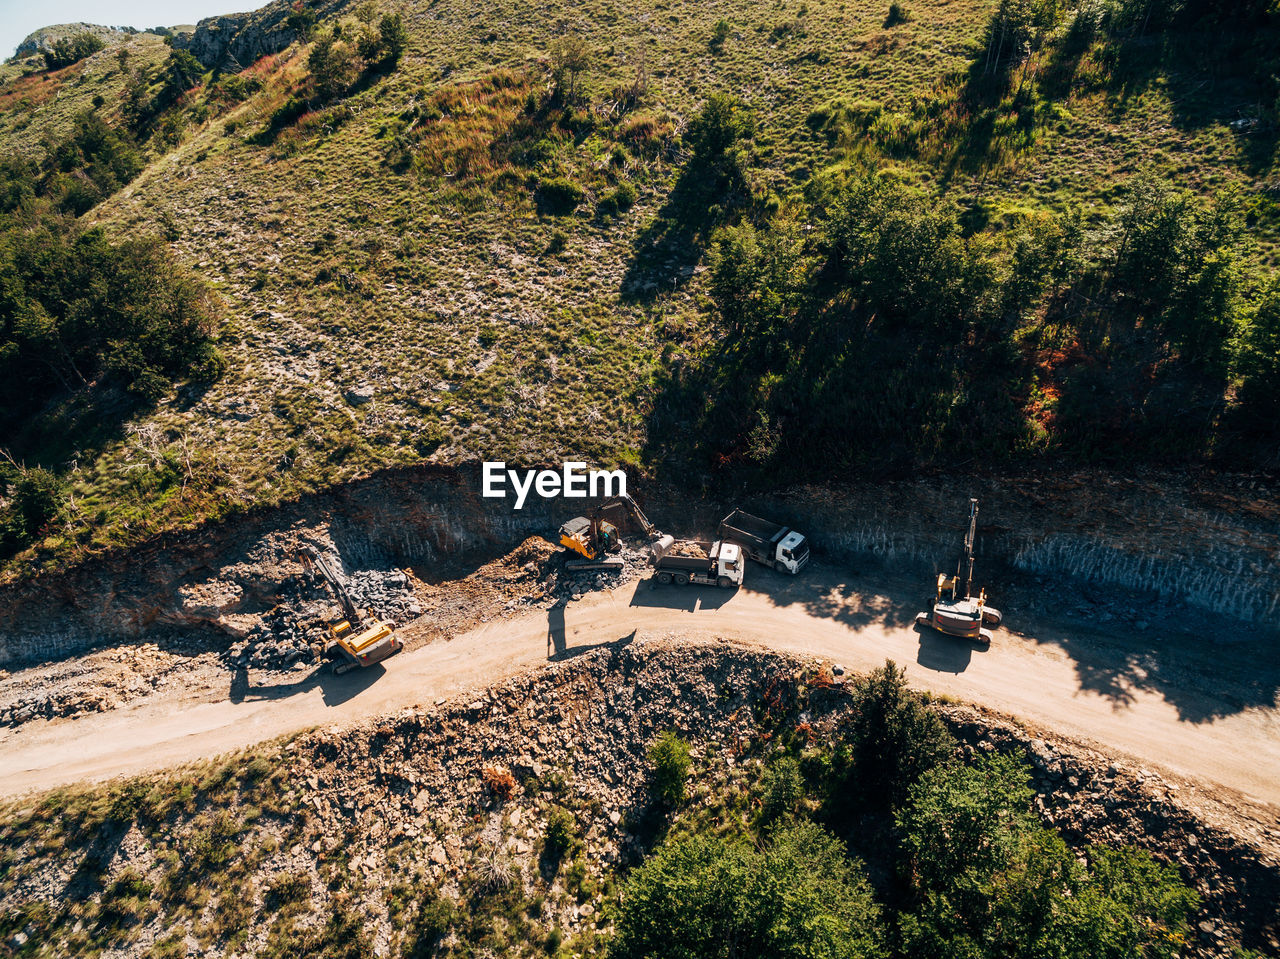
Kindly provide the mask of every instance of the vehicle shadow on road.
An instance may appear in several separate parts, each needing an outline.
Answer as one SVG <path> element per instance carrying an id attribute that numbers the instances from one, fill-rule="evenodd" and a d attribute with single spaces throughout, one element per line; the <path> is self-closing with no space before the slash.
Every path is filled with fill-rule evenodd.
<path id="1" fill-rule="evenodd" d="M 244 666 L 237 669 L 232 678 L 229 694 L 230 701 L 237 704 L 248 701 L 273 701 L 308 692 L 319 686 L 325 706 L 333 707 L 343 704 L 370 687 L 386 674 L 385 666 L 379 664 L 355 670 L 341 676 L 334 675 L 327 664 L 292 682 L 253 685 Z"/>
<path id="2" fill-rule="evenodd" d="M 715 586 L 672 585 L 659 585 L 651 578 L 636 580 L 635 589 L 628 606 L 663 608 L 692 612 L 717 609 L 729 602 L 738 594 L 738 589 L 726 589 Z"/>
<path id="3" fill-rule="evenodd" d="M 988 651 L 988 645 L 960 637 L 947 636 L 930 627 L 917 625 L 915 629 L 919 637 L 919 648 L 916 661 L 919 666 L 932 671 L 958 674 L 962 673 L 969 667 L 974 652 L 983 653 Z"/>
<path id="4" fill-rule="evenodd" d="M 628 634 L 615 639 L 582 644 L 569 647 L 565 622 L 565 602 L 561 601 L 552 606 L 548 611 L 547 657 L 549 662 L 559 662 L 574 658 L 600 648 L 620 648 L 630 644 L 635 640 L 637 633 L 634 629 Z"/>

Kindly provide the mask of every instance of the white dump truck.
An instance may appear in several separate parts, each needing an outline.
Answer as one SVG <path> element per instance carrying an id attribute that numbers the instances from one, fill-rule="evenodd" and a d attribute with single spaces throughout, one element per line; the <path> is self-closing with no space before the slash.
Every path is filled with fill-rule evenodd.
<path id="1" fill-rule="evenodd" d="M 674 583 L 680 585 L 696 584 L 735 588 L 742 584 L 745 562 L 741 548 L 735 544 L 718 541 L 713 543 L 700 541 L 678 541 L 669 536 L 665 536 L 653 544 L 653 551 L 656 582 L 660 584 Z"/>
<path id="2" fill-rule="evenodd" d="M 809 543 L 804 535 L 790 528 L 750 514 L 740 509 L 736 509 L 721 521 L 718 531 L 721 540 L 740 545 L 748 558 L 782 572 L 794 575 L 809 561 Z"/>

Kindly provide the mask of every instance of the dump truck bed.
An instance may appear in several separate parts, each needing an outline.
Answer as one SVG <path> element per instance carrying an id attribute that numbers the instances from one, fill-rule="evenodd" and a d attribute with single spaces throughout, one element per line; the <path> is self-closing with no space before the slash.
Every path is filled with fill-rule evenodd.
<path id="1" fill-rule="evenodd" d="M 744 542 L 756 547 L 762 547 L 776 543 L 787 532 L 787 527 L 753 515 L 740 509 L 736 509 L 722 520 L 719 530 L 720 539 Z"/>

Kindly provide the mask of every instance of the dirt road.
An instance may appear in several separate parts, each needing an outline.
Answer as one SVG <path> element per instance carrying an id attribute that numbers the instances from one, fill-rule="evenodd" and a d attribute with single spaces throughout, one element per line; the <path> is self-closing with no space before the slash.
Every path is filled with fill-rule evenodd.
<path id="1" fill-rule="evenodd" d="M 909 607 L 900 598 L 858 591 L 836 574 L 816 574 L 802 583 L 760 572 L 757 589 L 729 591 L 673 587 L 651 588 L 647 580 L 587 596 L 569 605 L 488 624 L 469 633 L 406 652 L 381 667 L 341 677 L 310 675 L 285 685 L 249 686 L 238 695 L 188 691 L 157 696 L 124 708 L 78 719 L 33 722 L 0 732 L 0 796 L 77 781 L 134 773 L 213 755 L 311 726 L 345 723 L 452 696 L 548 661 L 570 657 L 604 644 L 669 637 L 719 639 L 827 658 L 852 670 L 867 670 L 890 658 L 906 666 L 913 686 L 980 704 L 1181 777 L 1222 785 L 1275 812 L 1280 806 L 1280 720 L 1274 703 L 1244 706 L 1216 688 L 1210 676 L 1187 675 L 1181 696 L 1124 680 L 1133 668 L 1099 692 L 1081 680 L 1093 668 L 1053 636 L 1050 626 L 1038 637 L 1000 632 L 988 651 L 911 628 Z M 1188 718 L 1188 699 L 1197 699 L 1196 718 Z"/>

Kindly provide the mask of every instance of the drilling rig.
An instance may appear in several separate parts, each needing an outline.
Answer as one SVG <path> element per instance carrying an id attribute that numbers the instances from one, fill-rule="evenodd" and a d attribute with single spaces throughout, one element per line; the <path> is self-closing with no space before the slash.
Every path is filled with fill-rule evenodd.
<path id="1" fill-rule="evenodd" d="M 333 673 L 340 675 L 354 669 L 371 666 L 401 652 L 402 644 L 391 625 L 357 609 L 346 587 L 341 571 L 327 558 L 308 545 L 299 549 L 298 558 L 309 572 L 318 572 L 342 607 L 345 619 L 328 624 L 329 639 L 325 649 L 325 659 L 334 662 Z"/>
<path id="2" fill-rule="evenodd" d="M 976 533 L 976 519 L 978 512 L 978 500 L 970 498 L 969 524 L 964 543 L 964 549 L 958 561 L 955 575 L 950 577 L 944 573 L 937 576 L 935 596 L 928 611 L 916 614 L 916 625 L 923 627 L 930 627 L 944 634 L 974 640 L 989 645 L 994 637 L 986 627 L 994 628 L 999 626 L 1002 618 L 1001 612 L 987 605 L 985 588 L 975 598 L 972 593 L 974 557 L 973 551 Z M 959 586 L 962 568 L 967 565 L 967 572 L 962 596 Z"/>

